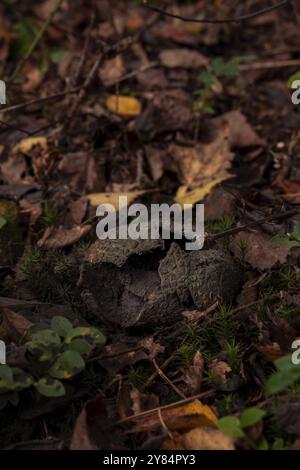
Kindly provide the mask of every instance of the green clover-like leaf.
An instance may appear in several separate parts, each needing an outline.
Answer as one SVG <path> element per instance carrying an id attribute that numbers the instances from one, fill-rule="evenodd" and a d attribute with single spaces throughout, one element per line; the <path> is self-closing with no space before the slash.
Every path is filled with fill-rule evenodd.
<path id="1" fill-rule="evenodd" d="M 51 377 L 47 377 L 45 378 L 41 378 L 35 385 L 36 388 L 38 392 L 42 395 L 46 397 L 60 397 L 64 395 L 65 395 L 65 389 L 62 383 L 58 380 Z"/>
<path id="2" fill-rule="evenodd" d="M 49 373 L 52 377 L 60 379 L 69 379 L 83 370 L 85 366 L 84 360 L 78 352 L 69 350 L 60 354 L 54 363 L 49 370 Z"/>

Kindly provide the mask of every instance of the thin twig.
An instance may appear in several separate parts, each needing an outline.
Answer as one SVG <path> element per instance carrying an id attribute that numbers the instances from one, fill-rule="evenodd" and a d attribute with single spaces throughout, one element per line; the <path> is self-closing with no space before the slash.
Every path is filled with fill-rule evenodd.
<path id="1" fill-rule="evenodd" d="M 117 422 L 118 425 L 121 424 L 143 417 L 153 414 L 153 413 L 168 409 L 182 405 L 198 399 L 204 398 L 212 396 L 215 392 L 214 390 L 208 390 L 210 391 L 203 392 L 187 398 L 177 401 L 171 404 L 165 405 L 155 408 L 139 413 L 130 416 L 125 418 L 123 418 Z"/>
<path id="2" fill-rule="evenodd" d="M 181 392 L 178 388 L 164 373 L 160 368 L 155 358 L 153 358 L 152 361 L 153 365 L 155 368 L 160 377 L 174 390 L 177 395 L 183 399 L 186 399 L 186 397 L 183 392 Z"/>
<path id="3" fill-rule="evenodd" d="M 22 69 L 25 63 L 30 57 L 34 51 L 47 30 L 51 23 L 54 17 L 62 5 L 63 1 L 65 0 L 58 0 L 57 2 L 49 14 L 40 30 L 38 32 L 28 50 L 25 55 L 22 59 L 17 65 L 13 73 L 10 78 L 11 82 L 12 81 L 17 77 L 19 73 Z"/>
<path id="4" fill-rule="evenodd" d="M 21 109 L 37 104 L 43 104 L 56 99 L 64 98 L 66 95 L 71 94 L 77 93 L 80 89 L 82 87 L 78 87 L 62 92 L 42 98 L 39 98 L 35 99 L 15 105 L 6 108 L 0 109 L 0 114 L 3 114 L 15 111 L 19 111 Z"/>
<path id="5" fill-rule="evenodd" d="M 2 125 L 8 128 L 9 130 L 14 131 L 18 131 L 23 133 L 27 135 L 31 135 L 31 132 L 28 131 L 24 129 L 20 128 L 16 126 L 13 126 L 1 120 L 0 121 L 0 125 Z"/>
<path id="6" fill-rule="evenodd" d="M 156 12 L 166 16 L 172 18 L 181 20 L 185 22 L 195 23 L 214 24 L 218 24 L 235 23 L 245 21 L 268 13 L 272 11 L 283 7 L 289 4 L 291 0 L 285 0 L 275 5 L 268 7 L 262 9 L 258 11 L 244 15 L 232 18 L 218 19 L 197 19 L 186 17 L 166 11 L 162 9 L 148 4 L 148 0 L 144 0 L 144 6 L 149 9 Z"/>
<path id="7" fill-rule="evenodd" d="M 263 224 L 272 221 L 285 219 L 293 216 L 300 213 L 300 208 L 292 209 L 276 215 L 276 214 L 268 216 L 241 226 L 238 226 L 216 234 L 207 236 L 205 240 L 210 242 L 226 237 L 234 235 L 242 231 L 245 231 L 249 229 Z"/>

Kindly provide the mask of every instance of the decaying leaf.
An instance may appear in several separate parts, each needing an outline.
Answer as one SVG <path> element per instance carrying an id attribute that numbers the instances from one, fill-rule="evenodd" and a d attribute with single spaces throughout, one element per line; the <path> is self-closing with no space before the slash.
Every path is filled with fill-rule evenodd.
<path id="1" fill-rule="evenodd" d="M 76 421 L 71 441 L 70 450 L 97 450 L 99 447 L 96 442 L 95 430 L 99 424 L 100 430 L 98 437 L 106 443 L 109 441 L 107 430 L 108 420 L 106 407 L 101 396 L 100 396 L 92 400 L 88 401 L 81 412 Z M 105 428 L 107 432 L 103 432 Z M 105 449 L 105 444 L 102 448 Z"/>
<path id="2" fill-rule="evenodd" d="M 181 68 L 194 69 L 198 70 L 206 65 L 207 65 L 207 60 L 202 54 L 198 52 L 193 50 L 180 48 L 174 49 L 168 49 L 164 50 L 159 54 L 159 58 L 162 65 L 168 68 Z"/>
<path id="3" fill-rule="evenodd" d="M 38 136 L 40 137 L 31 137 L 23 139 L 17 144 L 13 147 L 12 151 L 15 152 L 21 152 L 26 154 L 27 153 L 31 151 L 34 147 L 39 146 L 43 149 L 47 149 L 48 144 L 47 142 L 47 138 L 43 136 Z"/>
<path id="4" fill-rule="evenodd" d="M 234 251 L 238 256 L 238 252 L 241 241 L 246 244 L 247 248 L 245 255 L 245 261 L 249 263 L 254 269 L 266 270 L 272 268 L 276 265 L 281 265 L 285 263 L 290 252 L 290 248 L 285 246 L 279 246 L 272 243 L 271 237 L 264 233 L 260 232 L 239 233 L 235 236 L 231 244 Z"/>
<path id="5" fill-rule="evenodd" d="M 177 191 L 175 201 L 182 206 L 186 204 L 195 204 L 200 201 L 201 201 L 209 194 L 213 187 L 214 187 L 224 180 L 220 177 L 219 179 L 215 179 L 207 182 L 202 186 L 193 190 L 189 191 L 187 186 L 180 186 Z"/>
<path id="6" fill-rule="evenodd" d="M 92 206 L 96 207 L 102 204 L 111 204 L 115 209 L 119 209 L 123 206 L 120 204 L 120 197 L 123 196 L 127 197 L 127 204 L 130 205 L 136 199 L 141 196 L 147 191 L 141 190 L 139 191 L 135 191 L 120 193 L 115 192 L 111 193 L 98 193 L 90 194 L 86 196 Z M 123 207 L 125 207 L 125 203 L 124 205 Z"/>
<path id="7" fill-rule="evenodd" d="M 192 394 L 200 393 L 202 383 L 204 367 L 204 361 L 203 356 L 200 351 L 197 351 L 193 359 L 193 364 L 188 368 L 184 370 L 183 380 L 187 386 L 189 392 Z"/>
<path id="8" fill-rule="evenodd" d="M 1 310 L 2 321 L 0 325 L 0 338 L 6 341 L 12 341 L 17 343 L 21 338 L 23 338 L 26 333 L 31 327 L 32 323 L 23 316 L 14 312 L 11 309 L 3 307 Z"/>
<path id="9" fill-rule="evenodd" d="M 230 366 L 224 361 L 220 361 L 214 360 L 216 361 L 212 361 L 209 365 L 209 369 L 212 371 L 215 378 L 218 383 L 218 385 L 225 385 L 228 379 L 227 374 L 229 374 L 232 370 Z"/>
<path id="10" fill-rule="evenodd" d="M 61 226 L 57 228 L 55 227 L 48 227 L 45 231 L 41 239 L 37 243 L 38 247 L 51 248 L 61 248 L 72 245 L 77 242 L 81 239 L 91 230 L 92 226 L 88 224 L 84 225 L 79 225 L 69 228 Z"/>
<path id="11" fill-rule="evenodd" d="M 215 186 L 221 182 L 231 177 L 229 171 L 234 155 L 229 149 L 228 138 L 228 129 L 224 129 L 218 133 L 216 139 L 208 144 L 198 144 L 193 147 L 182 147 L 172 143 L 169 148 L 169 152 L 175 163 L 175 168 L 181 182 L 184 186 L 179 189 L 176 198 L 177 202 L 184 203 L 193 203 L 203 199 L 210 191 Z M 193 190 L 188 192 L 188 189 Z"/>
<path id="12" fill-rule="evenodd" d="M 141 104 L 136 98 L 132 97 L 115 95 L 112 95 L 107 98 L 106 104 L 109 111 L 122 117 L 126 118 L 130 118 L 135 117 L 141 114 L 142 108 Z"/>
<path id="13" fill-rule="evenodd" d="M 161 425 L 161 418 L 166 426 L 170 431 L 187 431 L 200 426 L 206 426 L 214 428 L 216 427 L 217 419 L 216 415 L 210 407 L 202 404 L 199 400 L 194 400 L 193 402 L 179 406 L 174 405 L 174 406 L 161 410 L 160 414 L 156 411 L 145 416 L 133 419 L 134 427 L 129 431 L 133 433 L 148 432 L 160 429 Z"/>
<path id="14" fill-rule="evenodd" d="M 263 146 L 266 144 L 265 140 L 259 137 L 250 124 L 245 116 L 238 110 L 234 110 L 226 113 L 217 118 L 213 120 L 214 125 L 222 127 L 222 126 L 229 127 L 229 143 L 231 148 L 240 148 L 256 146 Z"/>
<path id="15" fill-rule="evenodd" d="M 280 344 L 276 343 L 270 343 L 272 344 L 267 344 L 263 345 L 259 344 L 254 344 L 253 347 L 260 352 L 266 361 L 273 362 L 277 359 L 285 355 L 285 352 L 281 350 Z"/>
<path id="16" fill-rule="evenodd" d="M 220 431 L 206 427 L 198 427 L 182 435 L 175 433 L 172 439 L 168 438 L 164 444 L 164 449 L 167 450 L 212 450 L 210 451 L 219 450 L 235 450 L 233 438 L 224 434 Z"/>

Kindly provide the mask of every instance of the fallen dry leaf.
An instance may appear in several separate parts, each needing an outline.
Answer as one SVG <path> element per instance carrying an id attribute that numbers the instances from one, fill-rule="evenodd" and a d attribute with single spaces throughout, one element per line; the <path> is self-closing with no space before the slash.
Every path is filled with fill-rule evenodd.
<path id="1" fill-rule="evenodd" d="M 238 255 L 238 253 L 241 241 L 246 244 L 247 248 L 245 255 L 245 261 L 251 265 L 254 269 L 265 270 L 273 268 L 276 264 L 281 265 L 285 263 L 290 252 L 290 248 L 285 246 L 277 246 L 272 243 L 271 237 L 264 233 L 258 232 L 238 233 L 231 242 L 231 246 L 234 252 Z"/>
<path id="2" fill-rule="evenodd" d="M 206 426 L 215 428 L 217 423 L 217 417 L 210 407 L 202 404 L 199 400 L 194 400 L 193 402 L 178 406 L 175 405 L 169 408 L 163 409 L 161 411 L 161 417 L 166 427 L 171 431 L 187 431 L 200 426 Z M 160 417 L 157 411 L 153 411 L 153 412 L 141 417 L 133 418 L 134 427 L 129 431 L 133 433 L 146 432 L 154 431 L 161 428 L 162 425 Z"/>
<path id="3" fill-rule="evenodd" d="M 265 360 L 269 362 L 273 362 L 277 359 L 285 355 L 285 352 L 281 350 L 280 344 L 276 343 L 272 343 L 270 344 L 263 345 L 259 344 L 253 344 L 254 348 L 261 353 Z"/>
<path id="4" fill-rule="evenodd" d="M 3 307 L 1 310 L 2 321 L 0 325 L 0 336 L 3 340 L 17 343 L 23 337 L 33 324 L 23 316 L 14 312 L 8 308 Z"/>
<path id="5" fill-rule="evenodd" d="M 198 427 L 193 429 L 187 433 L 182 435 L 176 433 L 173 437 L 173 439 L 168 438 L 163 446 L 164 450 L 212 450 L 210 451 L 219 450 L 235 450 L 233 438 L 222 433 L 221 431 L 205 427 Z"/>
<path id="6" fill-rule="evenodd" d="M 99 72 L 100 79 L 106 84 L 114 83 L 117 80 L 123 75 L 125 74 L 126 68 L 125 68 L 123 59 L 121 55 L 119 55 L 114 58 L 108 60 L 104 63 Z"/>
<path id="7" fill-rule="evenodd" d="M 217 127 L 229 127 L 229 142 L 231 148 L 241 148 L 255 146 L 262 146 L 266 145 L 266 141 L 258 136 L 256 132 L 255 132 L 245 116 L 238 110 L 234 110 L 226 113 L 218 117 L 213 120 L 213 124 Z"/>
<path id="8" fill-rule="evenodd" d="M 22 77 L 21 88 L 23 92 L 28 93 L 29 93 L 37 89 L 41 84 L 43 79 L 43 75 L 39 68 L 29 64 L 27 64 L 22 73 Z"/>
<path id="9" fill-rule="evenodd" d="M 105 427 L 105 423 L 108 423 L 106 407 L 101 396 L 99 396 L 95 399 L 87 402 L 76 421 L 71 441 L 70 450 L 95 450 L 99 449 L 94 437 L 95 432 L 94 431 L 97 423 L 101 423 L 101 436 L 104 437 L 106 442 L 108 438 L 104 436 L 107 432 L 107 427 L 105 433 L 102 427 Z"/>
<path id="10" fill-rule="evenodd" d="M 202 186 L 193 190 L 189 191 L 187 186 L 180 186 L 177 191 L 175 198 L 175 201 L 182 206 L 186 204 L 194 204 L 198 202 L 204 200 L 205 196 L 209 194 L 212 188 L 224 180 L 220 177 L 219 179 L 215 179 L 207 182 Z"/>
<path id="11" fill-rule="evenodd" d="M 177 49 L 171 49 L 163 50 L 159 55 L 159 59 L 161 63 L 164 67 L 171 68 L 185 68 L 189 69 L 198 70 L 202 67 L 206 66 L 208 62 L 206 58 L 200 53 L 196 51 L 188 49 L 181 48 Z"/>
<path id="12" fill-rule="evenodd" d="M 200 392 L 202 384 L 203 375 L 204 367 L 204 360 L 202 355 L 200 351 L 197 351 L 193 359 L 193 364 L 188 368 L 183 371 L 183 380 L 187 387 L 191 395 L 195 394 Z"/>
<path id="13" fill-rule="evenodd" d="M 92 206 L 97 207 L 102 204 L 111 204 L 115 209 L 119 209 L 126 206 L 126 204 L 120 204 L 120 196 L 127 196 L 127 204 L 129 205 L 136 199 L 140 196 L 144 195 L 147 191 L 141 190 L 140 191 L 136 191 L 117 193 L 98 193 L 90 194 L 86 196 Z"/>
<path id="14" fill-rule="evenodd" d="M 125 96 L 119 95 L 112 95 L 107 98 L 106 105 L 109 111 L 122 117 L 126 118 L 130 118 L 135 117 L 141 114 L 142 108 L 141 104 L 136 98 L 132 97 Z"/>
<path id="15" fill-rule="evenodd" d="M 224 129 L 218 133 L 216 137 L 211 143 L 205 144 L 199 144 L 194 147 L 182 147 L 172 143 L 169 148 L 169 152 L 174 162 L 179 178 L 183 185 L 193 189 L 203 188 L 207 184 L 214 186 L 213 181 L 219 182 L 230 177 L 229 171 L 234 155 L 229 149 L 228 138 L 228 129 Z"/>
<path id="16" fill-rule="evenodd" d="M 48 227 L 45 231 L 41 239 L 37 243 L 38 247 L 49 248 L 61 248 L 72 245 L 77 242 L 81 239 L 91 230 L 92 226 L 87 224 L 86 225 L 76 226 L 69 228 L 61 226 L 57 228 L 55 227 Z"/>
<path id="17" fill-rule="evenodd" d="M 228 379 L 227 374 L 229 374 L 232 370 L 228 364 L 226 363 L 227 362 L 214 360 L 214 361 L 209 364 L 209 368 L 213 373 L 215 378 L 217 379 L 218 385 L 225 385 Z"/>
<path id="18" fill-rule="evenodd" d="M 46 149 L 48 144 L 47 143 L 47 138 L 42 136 L 38 136 L 40 137 L 31 137 L 23 139 L 11 149 L 14 152 L 21 152 L 26 154 L 27 153 L 31 151 L 35 146 L 39 146 L 44 149 Z"/>

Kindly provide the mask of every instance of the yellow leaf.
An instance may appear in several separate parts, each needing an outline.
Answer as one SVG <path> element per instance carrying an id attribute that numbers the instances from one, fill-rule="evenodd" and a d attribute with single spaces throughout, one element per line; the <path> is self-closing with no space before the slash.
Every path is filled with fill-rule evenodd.
<path id="1" fill-rule="evenodd" d="M 205 426 L 215 428 L 217 423 L 217 417 L 210 407 L 202 404 L 199 400 L 195 400 L 187 404 L 177 406 L 175 405 L 169 408 L 162 409 L 160 414 L 156 411 L 143 417 L 137 418 L 134 420 L 135 426 L 130 432 L 147 432 L 159 429 L 162 425 L 162 421 L 167 428 L 171 431 L 188 431 L 196 427 L 200 427 Z"/>
<path id="2" fill-rule="evenodd" d="M 86 196 L 89 201 L 91 205 L 96 207 L 102 204 L 110 204 L 114 206 L 114 208 L 119 210 L 121 207 L 125 207 L 125 204 L 119 204 L 119 198 L 122 196 L 126 196 L 128 205 L 132 203 L 135 199 L 147 192 L 144 190 L 138 190 L 140 191 L 135 191 L 120 193 L 96 193 L 90 194 Z"/>
<path id="3" fill-rule="evenodd" d="M 137 116 L 141 113 L 142 107 L 141 109 L 141 104 L 136 98 L 132 97 L 115 95 L 112 95 L 108 97 L 106 104 L 109 111 L 113 113 L 121 116 L 125 118 L 129 118 Z"/>
<path id="4" fill-rule="evenodd" d="M 192 147 L 180 146 L 173 143 L 169 146 L 169 153 L 172 157 L 174 164 L 174 168 L 178 175 L 178 179 L 182 185 L 194 190 L 208 186 L 206 193 L 216 184 L 215 181 L 219 182 L 231 177 L 229 171 L 231 167 L 234 154 L 230 151 L 228 139 L 229 130 L 226 128 L 219 131 L 212 142 L 204 144 L 199 143 Z"/>
<path id="5" fill-rule="evenodd" d="M 13 147 L 12 151 L 15 152 L 29 153 L 35 146 L 39 146 L 46 150 L 47 146 L 47 138 L 42 136 L 38 136 L 40 137 L 32 137 L 23 139 L 17 144 Z"/>
<path id="6" fill-rule="evenodd" d="M 182 435 L 175 432 L 171 440 L 169 437 L 163 445 L 164 450 L 231 450 L 235 450 L 234 445 L 234 439 L 231 437 L 224 434 L 220 431 L 215 429 L 204 427 L 198 427 Z"/>
<path id="7" fill-rule="evenodd" d="M 175 199 L 176 202 L 182 206 L 185 204 L 194 204 L 198 202 L 203 200 L 205 196 L 209 194 L 212 188 L 224 180 L 226 178 L 218 178 L 218 179 L 207 181 L 205 185 L 190 191 L 189 192 L 186 186 L 181 186 L 178 190 Z"/>

